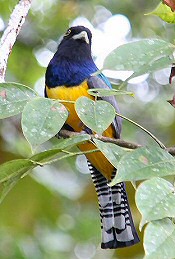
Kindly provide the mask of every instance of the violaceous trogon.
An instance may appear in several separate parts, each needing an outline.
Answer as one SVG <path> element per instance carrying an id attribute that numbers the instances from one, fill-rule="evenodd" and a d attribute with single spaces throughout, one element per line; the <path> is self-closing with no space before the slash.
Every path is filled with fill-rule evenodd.
<path id="1" fill-rule="evenodd" d="M 92 35 L 89 29 L 83 26 L 76 26 L 68 29 L 64 36 L 48 66 L 46 71 L 45 82 L 45 97 L 63 100 L 76 101 L 80 96 L 85 96 L 91 99 L 95 99 L 87 91 L 88 89 L 99 88 L 107 89 L 111 88 L 110 82 L 100 71 L 96 76 L 92 75 L 98 70 L 91 56 L 91 41 Z M 98 197 L 101 220 L 102 236 L 102 240 L 101 247 L 105 249 L 109 248 L 113 249 L 130 246 L 136 244 L 139 240 L 133 221 L 128 201 L 124 183 L 122 182 L 112 187 L 107 186 L 110 180 L 111 180 L 116 170 L 100 151 L 98 152 L 90 153 L 86 154 L 90 171 L 96 190 Z M 86 131 L 88 134 L 93 132 L 82 123 L 76 113 L 73 103 L 67 103 L 63 103 L 69 112 L 69 115 L 65 125 L 66 128 L 73 131 L 77 132 Z M 120 138 L 121 128 L 121 121 L 119 117 L 116 117 L 112 124 L 111 124 L 102 135 L 113 138 Z M 92 142 L 88 142 L 79 145 L 80 150 L 84 152 L 95 148 Z M 118 106 L 115 97 L 103 97 L 102 99 L 113 105 L 118 113 Z"/>

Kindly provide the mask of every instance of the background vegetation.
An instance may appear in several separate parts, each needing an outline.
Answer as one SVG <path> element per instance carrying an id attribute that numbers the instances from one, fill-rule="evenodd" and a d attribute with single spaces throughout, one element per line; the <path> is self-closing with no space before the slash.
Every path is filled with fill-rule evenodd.
<path id="1" fill-rule="evenodd" d="M 78 157 L 65 160 L 61 163 L 35 170 L 33 174 L 22 179 L 8 195 L 0 207 L 0 250 L 1 258 L 72 258 L 85 259 L 95 258 L 99 259 L 118 258 L 143 258 L 143 248 L 141 244 L 118 251 L 105 251 L 100 249 L 100 228 L 99 215 L 96 195 L 87 169 L 85 166 L 83 157 Z M 131 25 L 131 29 L 125 39 L 127 41 L 144 38 L 159 38 L 173 43 L 175 35 L 174 25 L 165 23 L 157 17 L 143 15 L 155 8 L 159 1 L 118 1 L 59 1 L 55 0 L 49 1 L 43 1 L 35 0 L 25 23 L 19 36 L 9 60 L 6 80 L 20 82 L 33 88 L 43 95 L 45 70 L 49 59 L 54 51 L 61 36 L 70 24 L 77 23 L 77 16 L 83 24 L 88 22 L 95 28 L 101 28 L 110 16 L 117 14 L 122 14 L 127 17 Z M 172 99 L 174 89 L 168 83 L 170 68 L 167 68 L 128 84 L 127 90 L 135 92 L 135 99 L 128 96 L 118 98 L 119 106 L 123 114 L 144 126 L 157 136 L 166 146 L 173 146 L 175 137 L 174 110 L 166 100 Z M 23 138 L 19 124 L 19 117 L 17 116 L 0 122 L 0 147 L 1 151 L 0 162 L 2 163 L 11 159 L 29 156 L 31 152 L 27 142 Z M 124 120 L 122 138 L 129 141 L 133 141 L 143 144 L 151 144 L 152 140 L 140 130 Z M 0 18 L 2 32 L 8 20 L 15 3 L 11 1 L 1 1 Z M 140 214 L 133 203 L 134 193 L 132 187 L 128 185 L 128 195 L 131 203 L 136 225 L 140 221 Z M 98 53 L 94 53 L 94 58 L 98 60 Z M 114 26 L 113 31 L 118 30 Z"/>

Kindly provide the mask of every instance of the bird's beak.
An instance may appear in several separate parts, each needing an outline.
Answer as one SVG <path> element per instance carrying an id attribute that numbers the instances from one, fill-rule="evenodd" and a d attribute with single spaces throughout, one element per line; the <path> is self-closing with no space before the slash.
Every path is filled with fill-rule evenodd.
<path id="1" fill-rule="evenodd" d="M 89 39 L 86 31 L 84 31 L 80 32 L 80 33 L 73 36 L 72 38 L 76 40 L 76 39 L 80 39 L 84 40 L 88 45 L 89 43 Z"/>

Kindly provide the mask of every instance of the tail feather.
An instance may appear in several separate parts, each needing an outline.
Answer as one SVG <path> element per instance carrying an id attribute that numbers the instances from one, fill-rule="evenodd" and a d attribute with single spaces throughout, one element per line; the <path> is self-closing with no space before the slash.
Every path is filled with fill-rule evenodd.
<path id="1" fill-rule="evenodd" d="M 131 213 L 129 206 L 126 192 L 125 188 L 125 184 L 123 182 L 111 187 L 108 186 L 108 181 L 96 168 L 91 165 L 93 164 L 88 163 L 92 178 L 98 195 L 100 214 L 101 218 L 102 238 L 101 248 L 107 249 L 108 248 L 114 249 L 117 248 L 125 247 L 133 245 L 139 242 L 139 240 L 133 221 Z"/>

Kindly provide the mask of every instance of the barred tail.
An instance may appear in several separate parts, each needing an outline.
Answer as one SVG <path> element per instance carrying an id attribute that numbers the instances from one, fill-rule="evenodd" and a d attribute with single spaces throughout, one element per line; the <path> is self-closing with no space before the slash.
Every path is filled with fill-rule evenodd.
<path id="1" fill-rule="evenodd" d="M 88 163 L 92 178 L 98 195 L 100 214 L 101 218 L 102 238 L 101 248 L 106 249 L 113 249 L 125 247 L 133 245 L 139 242 L 139 240 L 133 221 L 131 213 L 129 206 L 126 192 L 124 183 L 120 183 L 112 187 L 107 186 L 108 181 L 98 170 L 89 163 Z"/>

